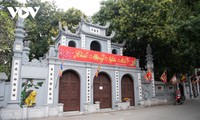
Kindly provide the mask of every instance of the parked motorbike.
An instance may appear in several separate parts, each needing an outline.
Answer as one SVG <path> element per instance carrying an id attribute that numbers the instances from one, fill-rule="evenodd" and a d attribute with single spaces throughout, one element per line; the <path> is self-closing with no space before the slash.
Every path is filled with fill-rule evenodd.
<path id="1" fill-rule="evenodd" d="M 176 97 L 174 103 L 174 105 L 179 104 L 183 104 L 185 99 L 185 97 L 183 95 L 182 97 L 179 90 L 177 90 L 176 93 Z"/>

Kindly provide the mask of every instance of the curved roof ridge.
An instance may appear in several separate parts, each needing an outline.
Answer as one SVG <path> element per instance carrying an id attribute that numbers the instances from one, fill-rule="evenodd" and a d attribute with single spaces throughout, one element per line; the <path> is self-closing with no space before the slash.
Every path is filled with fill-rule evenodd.
<path id="1" fill-rule="evenodd" d="M 90 26 L 96 27 L 102 29 L 106 29 L 110 26 L 110 22 L 106 22 L 106 24 L 107 25 L 103 26 L 97 24 L 93 24 L 86 21 L 85 20 L 82 16 L 81 21 L 82 22 Z"/>
<path id="2" fill-rule="evenodd" d="M 112 45 L 122 47 L 125 45 L 127 40 L 123 40 L 123 42 L 121 43 L 111 43 Z"/>
<path id="3" fill-rule="evenodd" d="M 64 26 L 64 30 L 63 30 L 61 22 L 59 22 L 59 31 L 64 34 L 67 35 L 76 37 L 80 37 L 78 34 L 74 33 L 73 33 L 69 30 L 67 26 Z"/>

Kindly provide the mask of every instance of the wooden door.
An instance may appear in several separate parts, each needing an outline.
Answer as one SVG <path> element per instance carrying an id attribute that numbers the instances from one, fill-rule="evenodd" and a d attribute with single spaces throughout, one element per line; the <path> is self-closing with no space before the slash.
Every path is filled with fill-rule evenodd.
<path id="1" fill-rule="evenodd" d="M 111 81 L 107 75 L 102 73 L 100 73 L 97 78 L 94 78 L 94 83 L 93 87 L 94 85 L 93 91 L 94 89 L 94 104 L 95 102 L 96 101 L 100 101 L 100 108 L 111 108 L 112 104 L 111 103 L 112 99 L 111 98 Z"/>
<path id="2" fill-rule="evenodd" d="M 134 101 L 135 103 L 134 99 L 135 101 L 134 94 L 134 86 L 132 78 L 129 76 L 127 75 L 123 77 L 122 80 L 121 86 L 122 94 L 122 101 L 124 101 L 124 98 L 130 98 L 130 105 L 133 106 L 134 106 Z"/>
<path id="3" fill-rule="evenodd" d="M 80 81 L 78 76 L 75 72 L 71 71 L 67 71 L 66 73 L 65 71 L 61 79 L 60 78 L 59 98 L 59 103 L 63 103 L 64 105 L 63 109 L 65 110 L 63 111 L 79 111 L 80 109 Z"/>

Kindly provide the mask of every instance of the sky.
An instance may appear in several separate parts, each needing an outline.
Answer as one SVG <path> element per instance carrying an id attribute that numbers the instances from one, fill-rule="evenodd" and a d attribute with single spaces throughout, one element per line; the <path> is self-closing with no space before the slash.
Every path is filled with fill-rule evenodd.
<path id="1" fill-rule="evenodd" d="M 95 13 L 99 11 L 100 7 L 100 2 L 102 1 L 106 1 L 104 0 L 55 0 L 56 4 L 58 7 L 59 8 L 66 10 L 67 10 L 72 7 L 73 7 L 80 10 L 88 16 L 91 16 Z M 27 0 L 17 0 L 20 2 L 24 2 Z M 41 0 L 44 1 L 54 1 L 52 0 Z"/>

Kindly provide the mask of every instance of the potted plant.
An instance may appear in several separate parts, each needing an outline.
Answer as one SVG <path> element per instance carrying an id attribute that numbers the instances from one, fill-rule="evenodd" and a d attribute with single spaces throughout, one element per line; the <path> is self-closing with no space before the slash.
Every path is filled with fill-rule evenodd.
<path id="1" fill-rule="evenodd" d="M 130 102 L 132 100 L 129 98 L 123 98 L 123 101 L 126 102 Z"/>

